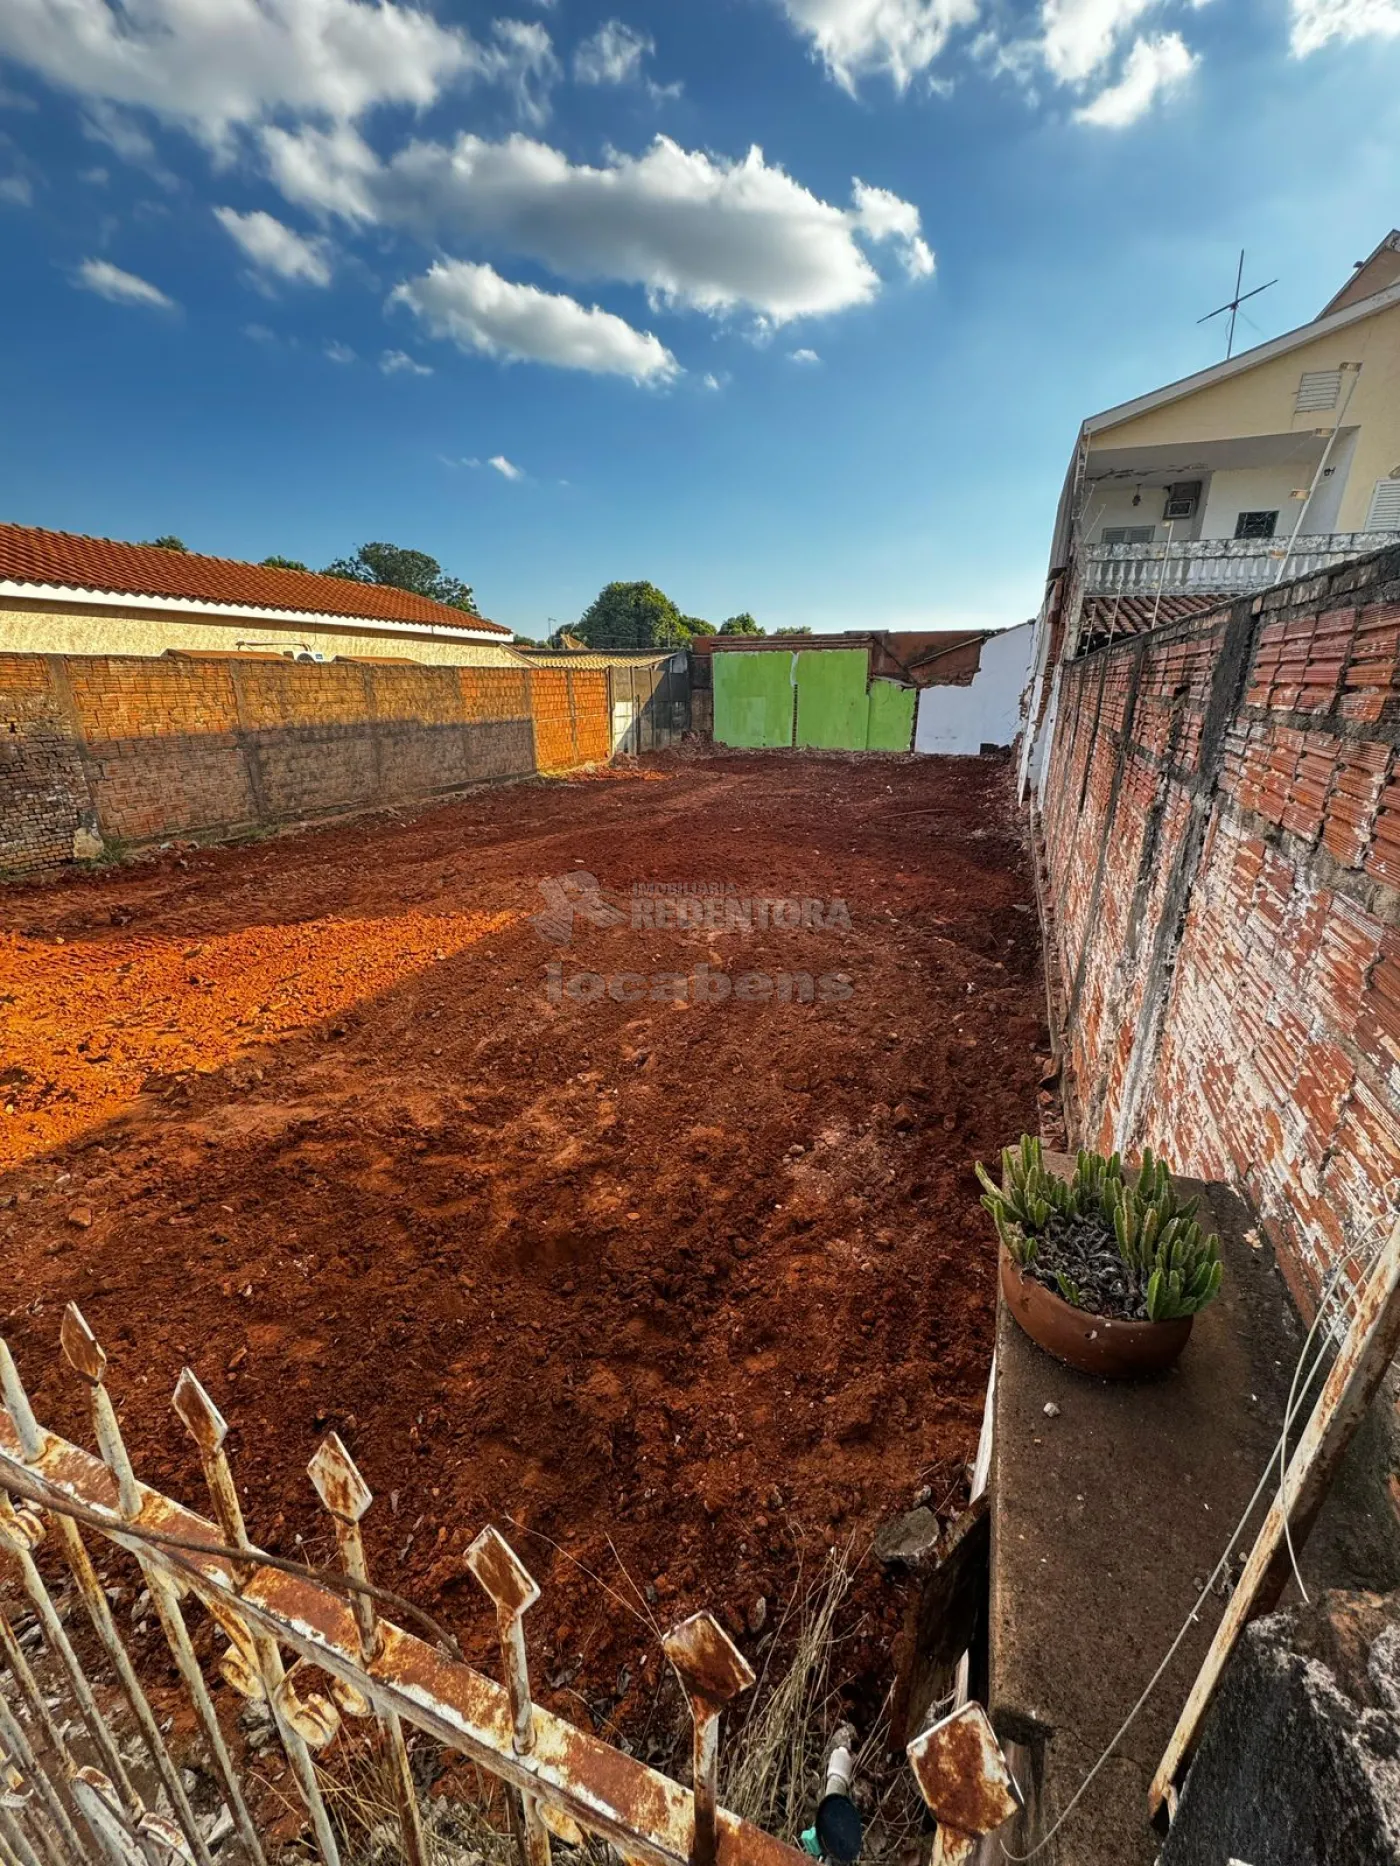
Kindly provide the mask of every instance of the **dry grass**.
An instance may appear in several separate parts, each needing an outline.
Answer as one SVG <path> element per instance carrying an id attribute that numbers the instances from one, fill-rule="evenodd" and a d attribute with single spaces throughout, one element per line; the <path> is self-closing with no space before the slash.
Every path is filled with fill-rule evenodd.
<path id="1" fill-rule="evenodd" d="M 853 1542 L 830 1552 L 817 1575 L 800 1578 L 774 1629 L 763 1668 L 742 1720 L 728 1720 L 722 1751 L 720 1802 L 725 1808 L 794 1846 L 813 1821 L 831 1741 L 841 1717 L 833 1676 L 839 1644 L 837 1623 L 859 1561 Z M 401 1858 L 397 1822 L 382 1765 L 369 1745 L 338 1745 L 334 1770 L 320 1770 L 324 1792 L 353 1866 L 392 1866 Z M 883 1713 L 861 1742 L 856 1771 L 867 1831 L 863 1858 L 891 1860 L 907 1857 L 918 1846 L 923 1812 L 908 1768 L 888 1754 L 888 1723 Z M 478 1770 L 473 1793 L 424 1803 L 436 1866 L 519 1866 L 502 1785 Z M 580 1856 L 554 1842 L 554 1855 L 602 1866 L 618 1857 L 601 1842 L 591 1841 Z"/>
<path id="2" fill-rule="evenodd" d="M 833 1727 L 830 1678 L 836 1619 L 855 1570 L 853 1544 L 830 1551 L 822 1571 L 807 1585 L 801 1577 L 777 1627 L 745 1721 L 729 1735 L 720 1788 L 721 1804 L 767 1831 L 795 1844 L 812 1818 L 821 1788 L 826 1749 Z M 770 1683 L 770 1670 L 777 1654 L 792 1652 L 786 1671 Z"/>

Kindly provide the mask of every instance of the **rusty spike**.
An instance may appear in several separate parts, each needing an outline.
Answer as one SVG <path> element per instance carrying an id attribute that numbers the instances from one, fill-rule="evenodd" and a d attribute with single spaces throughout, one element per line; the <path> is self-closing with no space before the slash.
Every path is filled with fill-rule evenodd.
<path id="1" fill-rule="evenodd" d="M 1020 1805 L 1009 1769 L 984 1708 L 972 1701 L 920 1734 L 905 1749 L 921 1795 L 938 1822 L 966 1835 L 987 1835 L 1016 1813 Z"/>
<path id="2" fill-rule="evenodd" d="M 664 1637 L 662 1646 L 689 1696 L 693 1722 L 693 1751 L 692 1772 L 693 1818 L 690 1866 L 714 1866 L 717 1847 L 717 1804 L 719 1729 L 724 1703 L 754 1684 L 755 1674 L 710 1612 L 702 1611 L 687 1618 Z"/>
<path id="3" fill-rule="evenodd" d="M 63 1351 L 68 1362 L 79 1375 L 91 1384 L 96 1385 L 104 1379 L 107 1365 L 107 1357 L 75 1303 L 69 1302 L 62 1318 L 60 1336 Z"/>
<path id="4" fill-rule="evenodd" d="M 754 1684 L 756 1674 L 710 1612 L 700 1611 L 682 1622 L 663 1638 L 663 1648 L 689 1695 L 717 1708 Z"/>
<path id="5" fill-rule="evenodd" d="M 189 1367 L 184 1367 L 179 1377 L 172 1400 L 172 1406 L 205 1458 L 210 1457 L 222 1447 L 228 1434 L 228 1426 L 217 1406 Z"/>
<path id="6" fill-rule="evenodd" d="M 338 1732 L 340 1721 L 339 1713 L 329 1696 L 311 1682 L 315 1668 L 300 1660 L 287 1671 L 274 1693 L 275 1705 L 290 1726 L 311 1749 L 320 1749 L 328 1746 Z"/>
<path id="7" fill-rule="evenodd" d="M 499 1612 L 514 1616 L 522 1614 L 540 1598 L 539 1587 L 507 1542 L 493 1526 L 484 1528 L 466 1551 L 465 1560 L 471 1572 L 491 1598 Z"/>
<path id="8" fill-rule="evenodd" d="M 374 1498 L 338 1434 L 332 1431 L 324 1439 L 308 1465 L 308 1473 L 322 1503 L 332 1516 L 345 1523 L 359 1523 L 370 1507 Z"/>
<path id="9" fill-rule="evenodd" d="M 0 1494 L 0 1544 L 14 1554 L 25 1554 L 30 1552 L 44 1540 L 45 1528 L 41 1515 L 34 1507 L 24 1504 L 16 1507 L 7 1495 Z"/>

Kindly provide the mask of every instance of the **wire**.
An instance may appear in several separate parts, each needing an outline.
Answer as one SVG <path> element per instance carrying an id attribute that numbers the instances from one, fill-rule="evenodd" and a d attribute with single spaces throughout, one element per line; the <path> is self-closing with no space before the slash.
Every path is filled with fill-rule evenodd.
<path id="1" fill-rule="evenodd" d="M 438 1621 L 397 1592 L 343 1573 L 276 1556 L 254 1547 L 247 1548 L 177 1536 L 103 1514 L 62 1494 L 55 1495 L 45 1480 L 18 1481 L 8 1470 L 0 1481 L 4 1489 L 35 1506 L 65 1516 L 111 1539 L 132 1539 L 171 1553 L 173 1565 L 207 1587 L 208 1578 L 196 1563 L 178 1558 L 181 1551 L 270 1569 L 317 1583 L 343 1596 L 364 1596 L 418 1622 L 444 1651 L 457 1662 L 465 1662 L 458 1640 Z"/>
<path id="2" fill-rule="evenodd" d="M 1000 1841 L 1002 1855 L 1015 1866 L 1023 1866 L 1037 1857 L 1051 1842 L 1068 1821 L 1090 1787 L 1140 1713 L 1200 1615 L 1207 1598 L 1230 1563 L 1236 1545 L 1272 1475 L 1274 1454 L 1272 1450 L 1254 1491 L 1230 1537 L 1220 1559 L 1168 1649 L 1133 1706 L 1056 1821 L 1040 1841 L 1026 1854 L 1013 1853 Z M 1306 1361 L 1326 1308 L 1327 1296 L 1319 1302 L 1298 1357 L 1280 1438 L 1282 1444 L 1314 1378 L 1330 1350 L 1330 1344 L 1323 1342 L 1298 1391 L 1296 1377 Z M 1384 1243 L 1377 1246 L 1360 1279 L 1364 1284 L 1384 1248 Z"/>

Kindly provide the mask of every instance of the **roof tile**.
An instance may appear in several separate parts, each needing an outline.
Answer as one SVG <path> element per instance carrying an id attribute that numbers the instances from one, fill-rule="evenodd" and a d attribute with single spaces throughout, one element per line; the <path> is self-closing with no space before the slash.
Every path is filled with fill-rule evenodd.
<path id="1" fill-rule="evenodd" d="M 496 623 L 392 586 L 359 583 L 314 572 L 272 568 L 228 559 L 23 526 L 0 524 L 0 580 L 105 593 L 191 601 L 202 603 L 438 627 L 477 629 L 508 637 L 511 631 Z"/>

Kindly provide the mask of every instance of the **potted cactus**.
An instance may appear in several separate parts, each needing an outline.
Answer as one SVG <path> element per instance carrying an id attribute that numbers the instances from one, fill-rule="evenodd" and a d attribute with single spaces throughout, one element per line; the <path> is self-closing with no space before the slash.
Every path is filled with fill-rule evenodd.
<path id="1" fill-rule="evenodd" d="M 1180 1202 L 1165 1163 L 1145 1150 L 1136 1176 L 1126 1177 L 1120 1156 L 1079 1151 L 1073 1176 L 1063 1179 L 1045 1168 L 1040 1141 L 1024 1135 L 1018 1148 L 1003 1149 L 1000 1186 L 979 1162 L 976 1169 L 1001 1244 L 1001 1280 L 1004 1297 L 1018 1322 L 1039 1346 L 1083 1371 L 1109 1378 L 1129 1378 L 1170 1367 L 1187 1343 L 1194 1315 L 1217 1295 L 1223 1276 L 1218 1235 L 1205 1235 L 1195 1216 L 1197 1201 Z"/>

